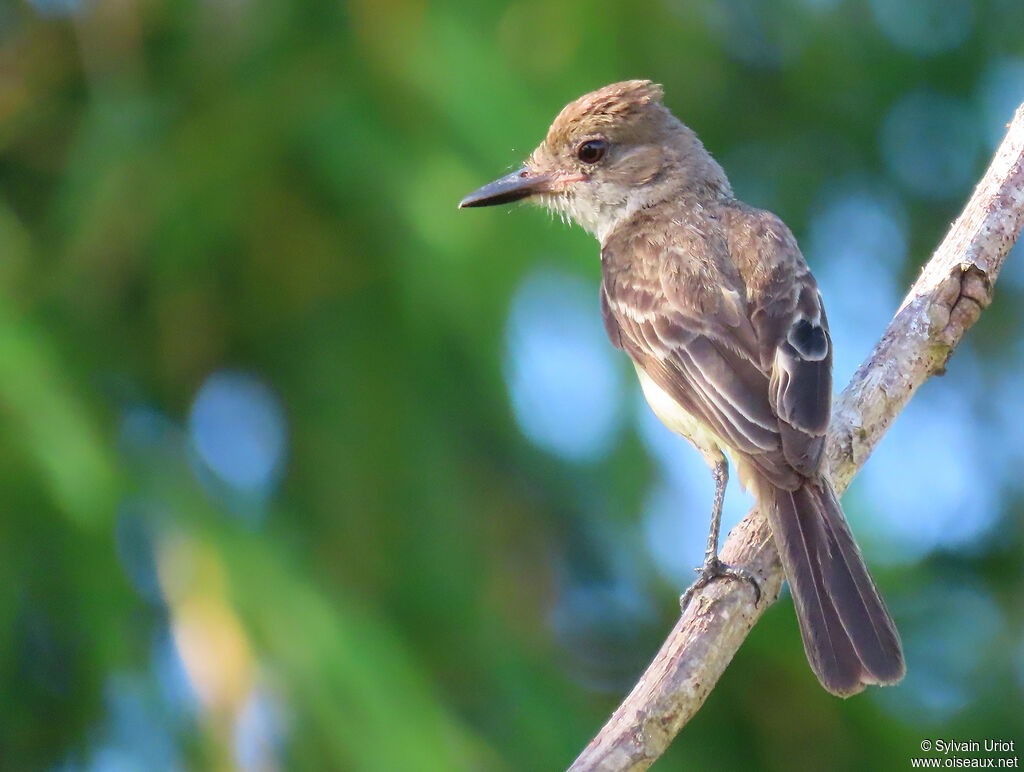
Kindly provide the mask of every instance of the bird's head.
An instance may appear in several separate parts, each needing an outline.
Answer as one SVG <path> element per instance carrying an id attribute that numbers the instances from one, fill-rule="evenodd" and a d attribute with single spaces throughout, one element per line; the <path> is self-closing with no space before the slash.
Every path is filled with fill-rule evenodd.
<path id="1" fill-rule="evenodd" d="M 663 89 L 650 81 L 634 80 L 613 84 L 585 95 L 566 106 L 553 122 L 545 138 L 520 169 L 485 186 L 463 198 L 459 208 L 501 204 L 529 198 L 581 224 L 600 238 L 636 210 L 688 191 L 713 196 L 732 194 L 722 168 L 712 159 L 694 133 L 674 117 L 662 103 Z"/>

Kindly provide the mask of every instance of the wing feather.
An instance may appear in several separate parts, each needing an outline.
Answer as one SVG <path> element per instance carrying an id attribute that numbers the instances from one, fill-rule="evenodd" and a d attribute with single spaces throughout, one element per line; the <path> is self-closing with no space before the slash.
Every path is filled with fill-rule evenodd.
<path id="1" fill-rule="evenodd" d="M 811 475 L 819 466 L 831 403 L 831 343 L 819 292 L 788 229 L 771 215 L 743 209 L 745 215 L 773 217 L 760 225 L 782 230 L 770 236 L 747 226 L 755 248 L 775 253 L 754 255 L 755 267 L 744 280 L 742 262 L 731 259 L 730 250 L 737 247 L 704 227 L 699 232 L 659 241 L 649 238 L 607 242 L 603 249 L 602 309 L 611 342 L 623 349 L 685 410 L 702 422 L 728 446 L 748 456 L 767 478 L 780 487 L 794 488 L 800 475 Z"/>

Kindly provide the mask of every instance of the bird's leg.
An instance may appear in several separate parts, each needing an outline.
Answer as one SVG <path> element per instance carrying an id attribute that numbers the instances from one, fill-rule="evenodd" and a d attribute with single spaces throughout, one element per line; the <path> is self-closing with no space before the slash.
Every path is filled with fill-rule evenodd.
<path id="1" fill-rule="evenodd" d="M 755 592 L 755 605 L 760 601 L 760 587 L 754 575 L 745 569 L 724 564 L 718 557 L 718 543 L 725 492 L 728 480 L 728 461 L 723 457 L 713 463 L 712 472 L 716 485 L 711 522 L 705 557 L 703 565 L 695 569 L 699 576 L 680 598 L 681 609 L 685 610 L 694 593 L 708 584 L 714 579 L 719 577 L 750 582 Z"/>

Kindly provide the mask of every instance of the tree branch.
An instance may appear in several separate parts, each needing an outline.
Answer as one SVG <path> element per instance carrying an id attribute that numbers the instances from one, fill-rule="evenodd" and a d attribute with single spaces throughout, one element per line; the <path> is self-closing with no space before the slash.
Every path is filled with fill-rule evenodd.
<path id="1" fill-rule="evenodd" d="M 965 208 L 916 281 L 882 337 L 835 404 L 827 439 L 825 466 L 837 492 L 841 494 L 918 387 L 932 375 L 941 374 L 954 348 L 990 301 L 994 282 L 1024 223 L 1024 108 L 1021 104 L 991 164 Z M 663 753 L 674 736 L 695 715 L 762 612 L 777 598 L 784 576 L 766 519 L 755 507 L 729 535 L 720 554 L 726 563 L 745 567 L 761 579 L 763 601 L 755 607 L 752 589 L 743 582 L 714 582 L 695 597 L 629 695 L 570 768 L 571 772 L 645 770 Z"/>

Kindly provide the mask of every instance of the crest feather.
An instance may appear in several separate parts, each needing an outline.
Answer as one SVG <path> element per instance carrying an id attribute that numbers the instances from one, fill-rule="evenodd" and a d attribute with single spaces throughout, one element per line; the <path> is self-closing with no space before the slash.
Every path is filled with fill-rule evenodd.
<path id="1" fill-rule="evenodd" d="M 549 147 L 556 147 L 572 135 L 601 132 L 608 127 L 635 123 L 631 119 L 649 111 L 652 106 L 660 106 L 664 95 L 663 87 L 649 80 L 629 80 L 608 85 L 585 95 L 568 104 L 559 114 L 550 128 L 546 142 Z"/>
<path id="2" fill-rule="evenodd" d="M 660 103 L 664 95 L 663 87 L 648 80 L 631 80 L 612 84 L 587 94 L 568 104 L 561 112 L 555 122 L 557 124 L 584 121 L 597 123 L 610 122 L 634 112 L 652 103 Z"/>

